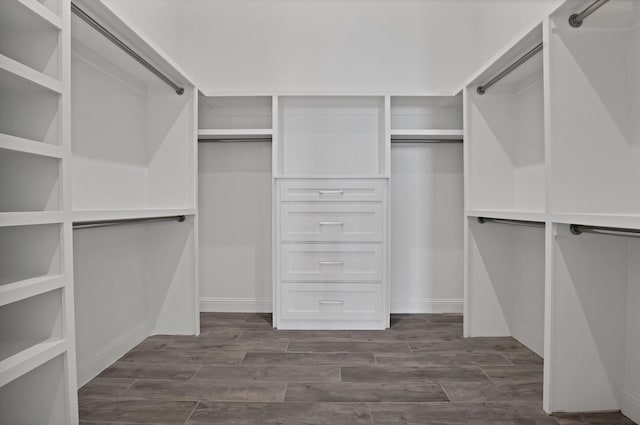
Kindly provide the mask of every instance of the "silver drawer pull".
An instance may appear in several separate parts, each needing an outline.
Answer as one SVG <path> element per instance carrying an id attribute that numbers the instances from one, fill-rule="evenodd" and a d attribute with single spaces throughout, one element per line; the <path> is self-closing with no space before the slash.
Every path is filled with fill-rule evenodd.
<path id="1" fill-rule="evenodd" d="M 342 300 L 319 300 L 319 304 L 339 305 L 345 304 L 344 303 L 344 301 Z"/>
<path id="2" fill-rule="evenodd" d="M 324 225 L 328 225 L 343 226 L 345 222 L 341 221 L 322 221 L 318 223 L 322 226 Z"/>
<path id="3" fill-rule="evenodd" d="M 319 195 L 342 195 L 344 194 L 344 190 L 320 190 L 318 191 Z"/>
<path id="4" fill-rule="evenodd" d="M 319 265 L 344 265 L 344 261 L 319 261 Z"/>

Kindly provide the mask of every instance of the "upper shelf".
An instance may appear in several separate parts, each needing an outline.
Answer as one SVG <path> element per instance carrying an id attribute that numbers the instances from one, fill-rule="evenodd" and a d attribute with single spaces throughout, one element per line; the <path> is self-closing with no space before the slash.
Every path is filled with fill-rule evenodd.
<path id="1" fill-rule="evenodd" d="M 399 142 L 411 140 L 412 141 L 418 141 L 422 140 L 427 141 L 462 141 L 464 136 L 464 131 L 461 129 L 440 129 L 410 130 L 397 130 L 391 129 L 391 142 Z"/>
<path id="2" fill-rule="evenodd" d="M 198 140 L 242 140 L 246 139 L 253 140 L 271 139 L 273 136 L 273 129 L 198 129 Z"/>

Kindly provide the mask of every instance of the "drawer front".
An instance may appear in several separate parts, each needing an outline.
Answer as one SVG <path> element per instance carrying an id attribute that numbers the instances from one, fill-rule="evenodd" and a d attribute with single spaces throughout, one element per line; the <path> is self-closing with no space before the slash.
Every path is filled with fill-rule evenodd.
<path id="1" fill-rule="evenodd" d="M 378 180 L 336 179 L 310 179 L 306 180 L 281 180 L 280 185 L 280 196 L 282 201 L 381 201 L 383 198 L 383 182 Z"/>
<path id="2" fill-rule="evenodd" d="M 383 240 L 383 230 L 382 207 L 381 203 L 298 203 L 294 204 L 282 204 L 280 217 L 281 241 L 336 242 L 368 242 L 372 241 L 379 242 Z"/>
<path id="3" fill-rule="evenodd" d="M 283 283 L 281 289 L 281 318 L 289 319 L 329 320 L 333 321 L 342 320 L 379 320 L 382 316 L 382 284 L 339 285 Z"/>
<path id="4" fill-rule="evenodd" d="M 280 262 L 281 280 L 292 282 L 380 282 L 382 278 L 382 253 L 380 244 L 359 244 L 337 245 L 313 244 L 281 244 Z"/>

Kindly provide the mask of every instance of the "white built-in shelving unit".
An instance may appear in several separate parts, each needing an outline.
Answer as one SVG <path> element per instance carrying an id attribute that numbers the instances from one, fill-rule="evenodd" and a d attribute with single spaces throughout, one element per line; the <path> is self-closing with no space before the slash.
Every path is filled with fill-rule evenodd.
<path id="1" fill-rule="evenodd" d="M 71 116 L 72 120 L 71 160 L 73 178 L 74 256 L 78 367 L 78 383 L 83 385 L 148 336 L 154 334 L 199 334 L 197 227 L 197 137 L 196 133 L 197 91 L 191 79 L 137 30 L 124 22 L 101 1 L 76 1 L 76 5 L 95 21 L 123 42 L 181 89 L 173 88 L 118 47 L 78 15 L 72 18 L 71 62 L 72 78 Z M 119 321 L 111 320 L 114 311 L 118 311 Z"/>
<path id="2" fill-rule="evenodd" d="M 544 357 L 544 408 L 547 412 L 620 410 L 635 421 L 640 420 L 640 344 L 635 325 L 638 321 L 637 306 L 640 298 L 638 261 L 640 250 L 636 236 L 640 229 L 640 209 L 638 187 L 638 106 L 640 102 L 640 3 L 628 0 L 597 2 L 599 7 L 577 27 L 570 25 L 570 17 L 588 7 L 592 1 L 568 0 L 540 25 L 513 43 L 470 80 L 465 90 L 466 102 L 466 292 L 465 332 L 467 336 L 512 335 Z M 476 89 L 542 41 L 543 49 L 480 96 Z M 480 225 L 477 216 L 500 221 Z"/>
<path id="3" fill-rule="evenodd" d="M 70 10 L 68 0 L 6 0 L 0 6 L 0 193 L 0 323 L 0 424 L 77 423 L 76 375 L 70 190 L 69 65 Z"/>

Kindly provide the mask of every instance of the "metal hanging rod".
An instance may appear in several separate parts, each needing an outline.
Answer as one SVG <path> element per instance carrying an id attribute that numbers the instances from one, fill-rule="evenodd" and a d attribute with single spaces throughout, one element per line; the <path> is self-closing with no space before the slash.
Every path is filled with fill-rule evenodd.
<path id="1" fill-rule="evenodd" d="M 80 222 L 74 222 L 73 229 L 82 229 L 114 226 L 121 225 L 144 223 L 148 223 L 170 221 L 184 222 L 186 218 L 183 214 L 176 216 L 171 216 L 148 218 L 122 219 Z"/>
<path id="2" fill-rule="evenodd" d="M 476 90 L 479 95 L 484 95 L 487 89 L 488 89 L 502 79 L 507 75 L 541 51 L 543 50 L 543 43 L 541 42 L 536 46 L 513 63 L 506 68 L 493 78 L 489 81 L 483 85 L 478 86 Z"/>
<path id="3" fill-rule="evenodd" d="M 198 139 L 198 143 L 210 143 L 221 142 L 225 143 L 234 142 L 271 142 L 273 138 L 237 138 L 225 139 L 207 138 Z"/>
<path id="4" fill-rule="evenodd" d="M 483 217 L 477 217 L 477 222 L 483 224 L 489 222 L 501 224 L 517 225 L 521 226 L 534 227 L 544 227 L 545 223 L 541 222 L 520 220 L 504 219 L 489 218 Z"/>
<path id="5" fill-rule="evenodd" d="M 581 12 L 579 13 L 573 14 L 569 17 L 568 21 L 571 27 L 578 28 L 582 26 L 584 20 L 610 0 L 596 0 Z"/>
<path id="6" fill-rule="evenodd" d="M 603 234 L 606 235 L 623 236 L 640 237 L 640 230 L 636 229 L 630 229 L 610 227 L 570 224 L 570 230 L 573 235 L 579 235 L 583 233 Z"/>
<path id="7" fill-rule="evenodd" d="M 75 4 L 71 2 L 71 9 L 73 13 L 126 53 L 159 78 L 175 90 L 178 95 L 184 94 L 184 88 L 178 85 L 132 49 L 125 43 L 89 15 Z"/>
<path id="8" fill-rule="evenodd" d="M 418 143 L 416 144 L 423 143 L 438 144 L 455 143 L 463 143 L 463 140 L 459 139 L 438 140 L 432 139 L 396 139 L 392 138 L 391 141 L 393 143 Z"/>

